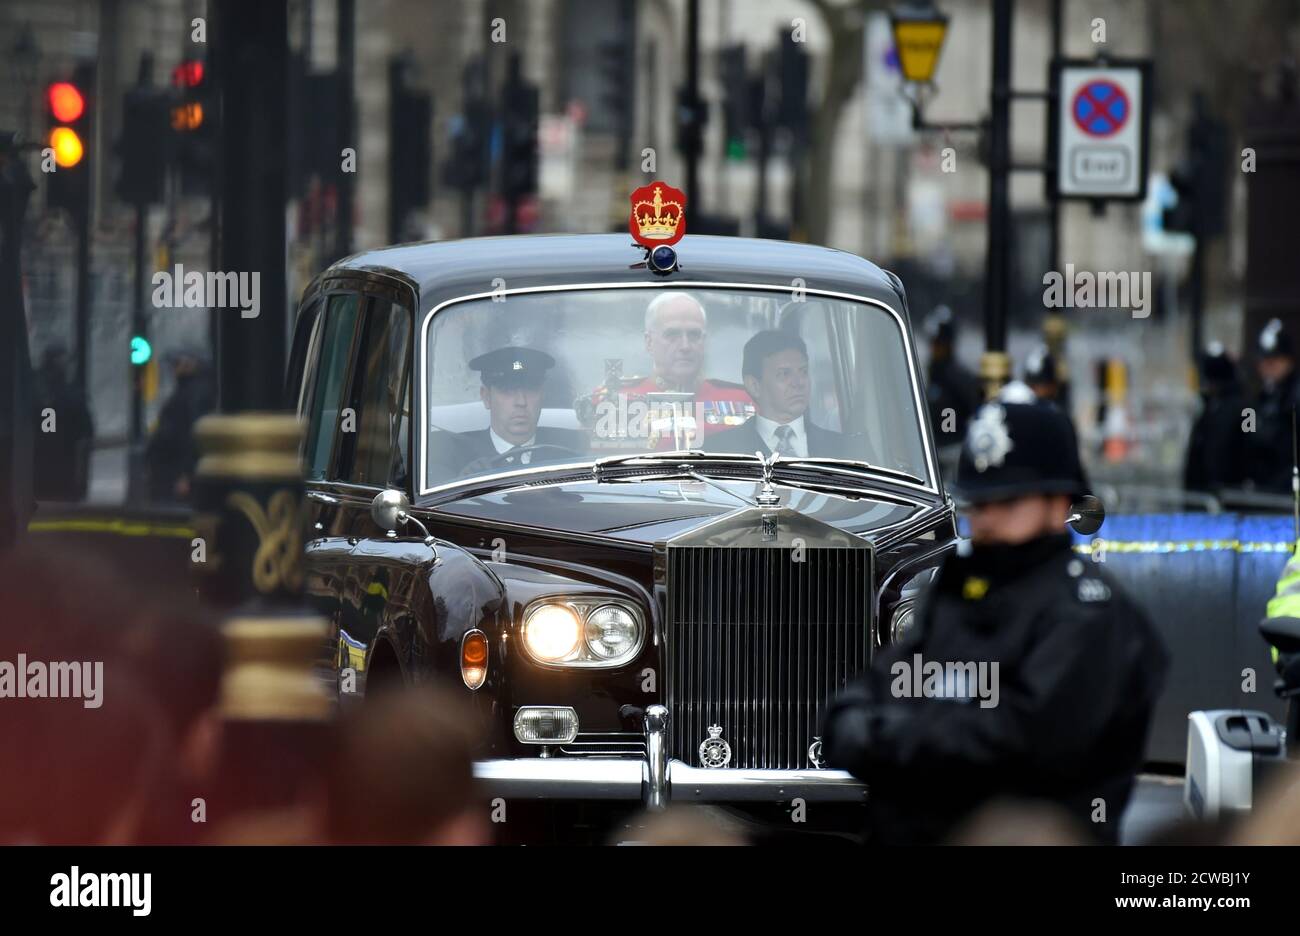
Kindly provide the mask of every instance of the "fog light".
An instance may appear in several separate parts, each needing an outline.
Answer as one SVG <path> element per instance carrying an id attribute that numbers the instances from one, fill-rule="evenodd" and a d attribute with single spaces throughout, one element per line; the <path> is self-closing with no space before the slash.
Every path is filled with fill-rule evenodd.
<path id="1" fill-rule="evenodd" d="M 573 707 L 531 706 L 519 708 L 515 716 L 513 725 L 516 739 L 522 743 L 531 744 L 560 744 L 572 742 L 578 733 L 578 718 Z"/>
<path id="2" fill-rule="evenodd" d="M 475 629 L 466 633 L 462 640 L 461 657 L 461 669 L 463 682 L 470 690 L 476 690 L 484 684 L 487 674 L 489 646 L 487 637 L 483 631 Z"/>

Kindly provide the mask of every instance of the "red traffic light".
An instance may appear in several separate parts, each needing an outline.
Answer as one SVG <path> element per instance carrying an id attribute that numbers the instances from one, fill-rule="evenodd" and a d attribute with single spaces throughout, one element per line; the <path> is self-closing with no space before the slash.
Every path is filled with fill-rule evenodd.
<path id="1" fill-rule="evenodd" d="M 171 124 L 173 129 L 179 132 L 185 132 L 197 130 L 202 126 L 204 118 L 203 105 L 199 102 L 193 101 L 174 106 L 171 111 Z"/>
<path id="2" fill-rule="evenodd" d="M 82 94 L 77 87 L 68 82 L 55 82 L 48 87 L 47 98 L 51 112 L 57 121 L 64 123 L 70 123 L 80 118 L 85 111 L 85 102 Z"/>
<path id="3" fill-rule="evenodd" d="M 172 84 L 179 88 L 194 88 L 200 85 L 203 81 L 205 71 L 203 62 L 199 60 L 185 60 L 178 64 L 172 71 Z"/>

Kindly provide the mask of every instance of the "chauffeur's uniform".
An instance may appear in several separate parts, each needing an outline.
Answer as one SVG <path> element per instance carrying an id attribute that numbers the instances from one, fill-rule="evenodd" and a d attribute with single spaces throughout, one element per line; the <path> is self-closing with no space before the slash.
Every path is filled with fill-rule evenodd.
<path id="1" fill-rule="evenodd" d="M 1013 546 L 980 546 L 945 560 L 912 634 L 879 655 L 866 677 L 833 703 L 824 727 L 824 753 L 830 766 L 847 769 L 869 784 L 870 841 L 889 844 L 941 842 L 978 806 L 998 796 L 1057 803 L 1102 841 L 1113 842 L 1143 756 L 1149 720 L 1168 665 L 1166 650 L 1145 615 L 1090 558 L 1074 554 L 1071 535 L 1065 531 Z M 1062 418 L 1051 409 L 1034 405 L 988 404 L 971 423 L 959 470 L 959 486 L 970 500 L 992 500 L 1029 492 L 1079 494 L 1083 479 Z M 917 697 L 918 676 L 931 663 L 984 664 L 997 694 L 942 676 Z"/>

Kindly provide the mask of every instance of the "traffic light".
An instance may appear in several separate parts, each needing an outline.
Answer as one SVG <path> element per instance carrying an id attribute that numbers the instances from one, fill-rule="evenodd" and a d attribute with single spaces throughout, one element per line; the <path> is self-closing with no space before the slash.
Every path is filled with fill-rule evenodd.
<path id="1" fill-rule="evenodd" d="M 743 159 L 746 154 L 746 136 L 751 123 L 750 114 L 752 90 L 749 83 L 746 67 L 746 51 L 744 46 L 738 44 L 722 48 L 719 53 L 719 66 L 720 78 L 723 88 L 723 108 L 726 143 L 726 154 L 729 159 Z"/>
<path id="2" fill-rule="evenodd" d="M 117 149 L 121 162 L 116 189 L 117 196 L 129 204 L 140 205 L 159 203 L 163 198 L 163 182 L 169 162 L 171 135 L 168 131 L 170 116 L 170 101 L 166 90 L 137 86 L 128 91 L 124 98 L 122 132 Z"/>
<path id="3" fill-rule="evenodd" d="M 1162 211 L 1162 226 L 1165 231 L 1194 232 L 1197 226 L 1194 185 L 1191 174 L 1181 168 L 1171 173 L 1169 182 L 1177 194 L 1176 203 Z"/>
<path id="4" fill-rule="evenodd" d="M 538 144 L 539 92 L 537 86 L 524 80 L 520 70 L 520 63 L 517 54 L 510 60 L 510 71 L 502 89 L 503 139 L 502 193 L 512 201 L 536 192 L 538 179 Z"/>
<path id="5" fill-rule="evenodd" d="M 704 129 L 708 119 L 708 103 L 697 95 L 693 96 L 688 88 L 684 87 L 678 90 L 676 120 L 676 144 L 678 151 L 687 156 L 700 156 L 704 149 Z"/>
<path id="6" fill-rule="evenodd" d="M 170 110 L 170 122 L 176 164 L 180 171 L 181 193 L 189 195 L 202 195 L 210 192 L 210 183 L 215 167 L 215 103 L 206 63 L 197 57 L 180 61 L 173 69 L 171 79 L 174 95 Z"/>
<path id="7" fill-rule="evenodd" d="M 432 162 L 431 127 L 432 121 L 432 99 L 429 93 L 408 88 L 406 78 L 410 63 L 402 58 L 395 58 L 390 64 L 390 132 L 389 177 L 390 231 L 393 241 L 402 239 L 403 222 L 410 210 L 426 206 L 430 199 L 429 169 Z"/>
<path id="8" fill-rule="evenodd" d="M 1188 129 L 1186 156 L 1181 166 L 1171 174 L 1170 181 L 1178 197 L 1176 204 L 1162 213 L 1164 230 L 1188 232 L 1200 238 L 1213 238 L 1222 234 L 1226 227 L 1228 133 L 1224 124 L 1209 115 L 1202 99 L 1197 97 L 1194 108 L 1195 116 Z"/>
<path id="9" fill-rule="evenodd" d="M 45 144 L 52 153 L 54 170 L 48 173 L 47 205 L 51 208 L 60 208 L 77 215 L 88 211 L 90 198 L 90 148 L 92 139 L 92 109 L 91 90 L 94 84 L 95 68 L 94 63 L 83 63 L 77 66 L 71 79 L 51 82 L 47 87 L 45 97 L 48 129 Z"/>
<path id="10" fill-rule="evenodd" d="M 779 74 L 780 102 L 777 112 L 777 123 L 791 131 L 798 140 L 802 141 L 807 132 L 808 116 L 809 57 L 802 47 L 802 43 L 796 42 L 788 31 L 782 31 L 779 57 Z"/>
<path id="11" fill-rule="evenodd" d="M 443 179 L 447 185 L 467 193 L 484 185 L 488 177 L 491 128 L 491 111 L 486 99 L 486 73 L 481 59 L 474 59 L 465 64 L 463 74 L 462 113 L 452 119 L 450 129 L 452 153 L 443 166 Z"/>
<path id="12" fill-rule="evenodd" d="M 601 89 L 599 97 L 601 108 L 607 118 L 616 143 L 615 168 L 623 172 L 629 167 L 635 96 L 633 81 L 633 67 L 635 51 L 630 31 L 621 31 L 618 38 L 600 43 L 598 49 L 597 60 Z"/>
<path id="13" fill-rule="evenodd" d="M 134 335 L 130 340 L 130 361 L 132 365 L 142 366 L 148 363 L 152 358 L 152 348 L 150 342 L 142 335 Z"/>

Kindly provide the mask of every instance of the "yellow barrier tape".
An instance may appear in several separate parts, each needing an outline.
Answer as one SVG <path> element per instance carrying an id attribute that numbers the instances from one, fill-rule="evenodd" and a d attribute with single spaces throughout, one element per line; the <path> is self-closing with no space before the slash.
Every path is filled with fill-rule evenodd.
<path id="1" fill-rule="evenodd" d="M 81 518 L 83 519 L 42 520 L 29 521 L 28 532 L 83 532 L 106 533 L 128 536 L 150 536 L 192 538 L 197 534 L 193 528 L 182 525 L 163 525 L 153 524 L 146 521 L 130 521 L 119 518 L 101 520 Z"/>

